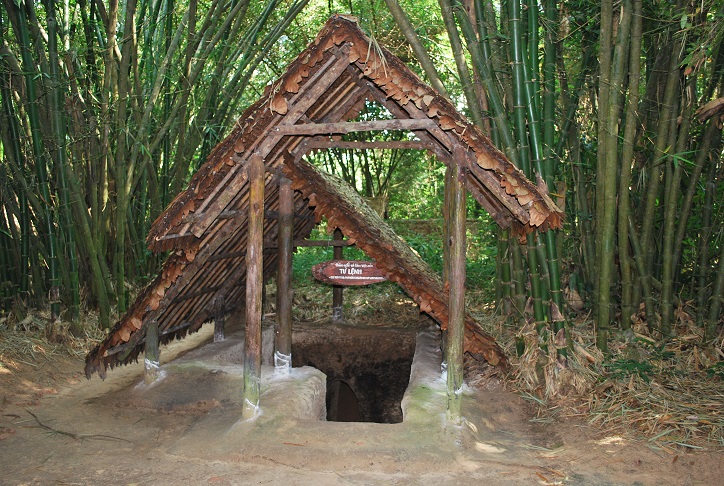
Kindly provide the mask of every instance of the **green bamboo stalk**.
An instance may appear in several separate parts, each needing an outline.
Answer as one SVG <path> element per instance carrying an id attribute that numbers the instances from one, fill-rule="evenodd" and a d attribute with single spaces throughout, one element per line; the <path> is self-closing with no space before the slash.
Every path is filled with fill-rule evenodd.
<path id="1" fill-rule="evenodd" d="M 535 114 L 535 121 L 540 118 L 539 114 L 541 110 L 540 95 L 540 70 L 538 52 L 540 39 L 539 30 L 539 8 L 538 1 L 522 0 L 522 5 L 527 13 L 527 25 L 524 26 L 524 35 L 527 36 L 527 47 L 524 43 L 524 52 L 526 80 L 526 87 L 529 97 L 529 104 L 530 108 Z"/>
<path id="2" fill-rule="evenodd" d="M 543 139 L 544 161 L 544 178 L 550 190 L 554 174 L 558 171 L 554 149 L 555 145 L 555 122 L 556 94 L 555 90 L 556 62 L 557 16 L 557 0 L 546 0 L 544 13 L 545 21 L 543 80 Z"/>
<path id="3" fill-rule="evenodd" d="M 554 27 L 558 25 L 558 8 L 556 0 L 546 0 L 544 14 L 546 19 L 545 26 L 543 76 L 543 160 L 541 166 L 543 179 L 550 190 L 554 182 L 554 177 L 558 169 L 557 158 L 554 151 L 555 135 L 556 85 L 555 81 L 556 71 L 556 43 L 557 33 Z M 547 231 L 544 236 L 546 243 L 546 260 L 548 265 L 551 301 L 551 318 L 553 322 L 553 331 L 557 336 L 560 331 L 565 332 L 566 324 L 564 313 L 564 300 L 561 285 L 561 277 L 560 264 L 558 256 L 558 246 L 559 234 L 554 231 Z M 558 348 L 559 358 L 565 358 L 567 354 L 566 348 Z"/>
<path id="4" fill-rule="evenodd" d="M 206 100 L 203 104 L 204 108 L 196 118 L 195 126 L 204 128 L 200 130 L 196 129 L 196 133 L 203 134 L 203 138 L 191 139 L 191 144 L 186 144 L 192 154 L 200 143 L 202 148 L 198 153 L 197 164 L 201 163 L 218 140 L 220 135 L 211 127 L 228 126 L 233 122 L 228 118 L 233 115 L 232 106 L 240 101 L 238 96 L 223 96 L 223 93 L 242 92 L 248 84 L 255 69 L 268 53 L 281 33 L 283 25 L 287 25 L 298 14 L 300 9 L 309 0 L 299 0 L 291 6 L 283 20 L 278 23 L 267 35 L 263 40 L 259 42 L 259 36 L 270 17 L 266 14 L 270 8 L 269 4 L 261 17 L 256 20 L 252 28 L 248 29 L 236 51 L 228 55 L 226 62 L 217 62 L 221 73 L 214 78 L 223 79 L 231 79 L 222 87 L 218 84 L 214 84 L 211 88 L 206 90 Z M 236 22 L 237 28 L 242 23 Z"/>
<path id="5" fill-rule="evenodd" d="M 169 47 L 159 65 L 155 80 L 144 100 L 145 106 L 137 110 L 134 114 L 139 118 L 136 124 L 134 136 L 138 139 L 146 139 L 152 122 L 153 111 L 161 95 L 169 68 L 175 54 L 180 47 L 182 37 L 185 32 L 189 14 L 187 12 L 182 19 L 170 43 Z M 126 172 L 122 177 L 126 194 L 130 194 L 141 178 L 137 166 L 142 150 L 146 154 L 142 159 L 149 160 L 149 154 L 157 152 L 158 144 L 148 147 L 141 144 L 134 144 L 129 148 L 124 146 L 123 150 L 128 152 Z M 119 112 L 128 110 L 121 99 L 130 98 L 130 91 L 131 87 L 128 76 L 121 76 L 119 80 L 120 106 Z M 121 69 L 123 73 L 123 65 L 132 61 L 131 56 L 135 57 L 137 48 L 134 39 L 129 39 L 124 45 L 124 52 Z M 135 16 L 135 0 L 126 5 L 126 22 L 131 26 L 133 21 L 127 18 Z M 164 137 L 159 137 L 159 144 L 163 143 Z M 128 52 L 128 56 L 124 54 Z"/>
<path id="6" fill-rule="evenodd" d="M 164 138 L 162 152 L 161 187 L 162 195 L 161 197 L 162 207 L 166 207 L 169 201 L 169 175 L 171 160 L 171 139 L 168 133 Z M 166 20 L 164 29 L 165 33 L 165 51 L 167 52 L 171 49 L 173 25 L 174 0 L 167 0 L 165 7 Z M 172 98 L 170 78 L 166 77 L 163 88 L 164 94 L 162 119 L 167 120 L 171 111 Z M 143 170 L 144 177 L 147 177 L 147 170 Z M 143 234 L 145 234 L 145 225 Z"/>
<path id="7" fill-rule="evenodd" d="M 458 0 L 455 0 L 454 12 L 457 17 L 464 35 L 469 52 L 485 87 L 495 129 L 499 145 L 513 163 L 519 167 L 518 156 L 512 133 L 508 123 L 506 110 L 492 71 L 491 66 L 495 66 L 497 62 L 491 44 L 491 35 L 487 26 L 491 21 L 486 13 L 486 8 L 482 0 L 476 0 L 476 11 L 478 32 L 476 33 L 465 10 Z"/>
<path id="8" fill-rule="evenodd" d="M 136 50 L 135 36 L 129 36 L 125 41 L 122 48 L 122 53 L 117 86 L 118 96 L 118 107 L 115 125 L 119 129 L 116 148 L 115 165 L 116 200 L 115 223 L 116 225 L 114 263 L 117 303 L 119 313 L 124 313 L 127 307 L 126 294 L 126 269 L 125 265 L 126 253 L 127 216 L 129 205 L 129 193 L 127 189 L 129 177 L 132 173 L 134 160 L 132 152 L 139 149 L 133 148 L 129 157 L 129 147 L 130 143 L 127 122 L 132 86 L 130 78 L 130 70 L 132 58 Z M 132 32 L 135 21 L 137 1 L 131 0 L 126 4 L 125 13 L 124 32 Z M 141 144 L 134 144 L 135 148 Z"/>
<path id="9" fill-rule="evenodd" d="M 20 143 L 20 125 L 13 107 L 10 76 L 10 68 L 7 61 L 9 54 L 5 38 L 5 31 L 2 12 L 0 12 L 0 53 L 0 96 L 2 100 L 2 108 L 5 122 L 3 123 L 8 132 L 9 142 L 9 155 L 13 157 L 18 168 L 24 168 L 27 164 Z M 27 302 L 27 295 L 29 291 L 30 235 L 30 219 L 27 195 L 27 191 L 21 185 L 16 191 L 20 216 L 19 220 L 20 228 L 20 258 L 17 273 L 19 277 L 19 295 L 23 302 Z M 7 143 L 4 150 L 8 150 Z"/>
<path id="10" fill-rule="evenodd" d="M 462 43 L 455 22 L 455 16 L 461 23 L 461 28 L 466 29 L 464 22 L 461 21 L 461 17 L 467 18 L 467 13 L 461 11 L 462 7 L 458 0 L 439 0 L 442 16 L 450 41 L 457 69 L 461 80 L 461 84 L 469 109 L 469 113 L 474 123 L 481 128 L 484 124 L 483 119 L 479 108 L 481 105 L 477 97 L 462 46 Z M 468 46 L 468 50 L 472 53 L 470 46 L 470 40 L 465 35 Z M 467 23 L 469 26 L 469 19 Z"/>
<path id="11" fill-rule="evenodd" d="M 530 164 L 530 149 L 526 119 L 526 112 L 529 105 L 525 83 L 525 63 L 523 51 L 520 4 L 519 0 L 512 0 L 508 2 L 509 8 L 509 23 L 511 36 L 510 43 L 510 48 L 512 63 L 512 70 L 514 86 L 514 119 L 515 133 L 517 141 L 519 166 L 529 179 L 533 178 L 532 168 Z"/>
<path id="12" fill-rule="evenodd" d="M 498 253 L 500 264 L 500 277 L 498 286 L 501 288 L 501 294 L 498 302 L 498 306 L 502 315 L 509 319 L 511 318 L 513 285 L 511 271 L 511 254 L 509 242 L 509 231 L 498 228 Z"/>
<path id="13" fill-rule="evenodd" d="M 559 137 L 555 147 L 555 153 L 558 157 L 562 157 L 564 148 L 572 145 L 576 142 L 576 138 L 571 135 L 579 133 L 579 128 L 575 122 L 575 114 L 578 109 L 580 100 L 587 88 L 585 81 L 590 75 L 597 61 L 594 51 L 591 45 L 586 45 L 583 49 L 581 65 L 572 90 L 568 92 L 567 85 L 562 85 L 566 79 L 562 58 L 563 59 L 562 48 L 559 44 L 556 49 L 561 80 L 561 84 L 560 91 L 563 103 L 564 112 L 563 123 L 559 131 Z"/>
<path id="14" fill-rule="evenodd" d="M 69 165 L 66 144 L 66 125 L 63 117 L 64 97 L 60 83 L 60 64 L 57 47 L 57 18 L 53 0 L 46 0 L 45 4 L 48 29 L 48 48 L 49 56 L 51 96 L 51 119 L 55 146 L 53 151 L 56 157 L 56 168 L 57 188 L 60 204 L 58 209 L 62 223 L 66 246 L 69 278 L 69 319 L 74 324 L 71 329 L 74 334 L 79 335 L 81 330 L 77 323 L 80 313 L 80 286 L 78 265 L 76 251 L 75 233 L 71 213 L 68 190 L 65 174 Z"/>
<path id="15" fill-rule="evenodd" d="M 180 78 L 180 95 L 176 96 L 176 101 L 169 114 L 163 126 L 159 131 L 162 133 L 166 130 L 170 129 L 172 120 L 178 120 L 173 140 L 185 140 L 189 121 L 188 99 L 190 98 L 192 91 L 191 77 L 192 65 L 199 36 L 196 30 L 196 20 L 197 0 L 190 0 L 188 4 L 189 14 L 188 39 L 184 57 L 184 63 Z M 180 191 L 187 176 L 191 157 L 184 157 L 184 151 L 177 147 L 171 170 L 173 173 L 169 175 L 170 193 L 175 194 Z"/>
<path id="16" fill-rule="evenodd" d="M 543 100 L 543 132 L 542 136 L 543 150 L 542 176 L 549 190 L 553 187 L 555 175 L 558 169 L 557 158 L 554 151 L 555 137 L 555 115 L 556 103 L 555 80 L 556 54 L 557 48 L 556 44 L 557 30 L 553 27 L 557 26 L 557 0 L 546 0 L 545 5 L 545 23 L 543 85 L 544 89 Z M 550 230 L 545 233 L 546 247 L 546 258 L 549 270 L 549 274 L 553 327 L 554 333 L 565 332 L 566 322 L 564 316 L 564 300 L 561 285 L 560 265 L 558 248 L 559 234 Z M 558 349 L 559 357 L 565 357 L 567 353 L 566 349 Z"/>
<path id="17" fill-rule="evenodd" d="M 17 271 L 12 267 L 13 257 L 13 247 L 18 247 L 12 241 L 4 212 L 0 211 L 0 251 L 0 309 L 5 312 L 10 312 L 12 305 L 12 296 L 16 294 L 15 289 L 18 285 L 18 281 L 12 277 L 17 275 Z M 0 176 L 6 178 L 5 168 L 0 165 Z M 3 205 L 7 204 L 4 200 Z"/>
<path id="18" fill-rule="evenodd" d="M 662 256 L 663 260 L 661 301 L 660 299 L 661 329 L 662 334 L 666 336 L 671 335 L 673 312 L 673 290 L 676 259 L 674 252 L 677 219 L 686 217 L 678 210 L 678 197 L 682 174 L 682 161 L 672 160 L 670 156 L 667 160 L 667 165 L 673 164 L 673 171 L 667 185 L 666 192 L 667 196 L 664 211 L 664 223 Z M 695 77 L 691 77 L 687 83 L 686 92 L 682 94 L 682 102 L 686 103 L 681 111 L 681 122 L 675 148 L 676 154 L 683 153 L 686 149 L 690 135 L 689 130 L 691 123 L 695 93 Z M 675 128 L 672 128 L 672 137 L 676 132 Z"/>
<path id="19" fill-rule="evenodd" d="M 84 259 L 88 262 L 91 272 L 91 287 L 98 302 L 99 318 L 99 327 L 106 329 L 111 327 L 110 316 L 111 310 L 109 284 L 110 275 L 103 256 L 96 245 L 97 241 L 93 236 L 92 221 L 84 204 L 78 182 L 73 171 L 67 171 L 67 178 L 70 191 L 73 214 L 76 228 L 79 232 L 79 239 L 80 247 L 87 257 Z"/>
<path id="20" fill-rule="evenodd" d="M 681 40 L 676 38 L 669 54 L 668 72 L 665 81 L 665 90 L 658 119 L 659 123 L 654 147 L 653 160 L 649 175 L 649 186 L 646 193 L 641 228 L 641 245 L 646 257 L 645 275 L 641 275 L 641 279 L 648 279 L 648 285 L 651 285 L 653 275 L 652 271 L 654 252 L 653 240 L 655 213 L 659 196 L 659 190 L 661 178 L 662 163 L 667 155 L 666 148 L 669 143 L 669 132 L 677 117 L 672 110 L 676 100 L 676 93 L 679 83 L 679 61 L 681 49 Z M 656 314 L 647 315 L 647 320 L 654 324 L 657 320 Z"/>
<path id="21" fill-rule="evenodd" d="M 702 135 L 701 140 L 694 164 L 694 168 L 689 177 L 689 182 L 680 211 L 681 217 L 678 219 L 674 252 L 675 260 L 674 269 L 680 269 L 679 263 L 682 256 L 683 242 L 687 228 L 687 224 L 691 215 L 691 210 L 694 198 L 701 183 L 701 175 L 708 158 L 711 157 L 715 160 L 718 156 L 720 149 L 720 136 L 721 130 L 713 121 L 709 121 Z"/>
<path id="22" fill-rule="evenodd" d="M 548 257 L 547 246 L 545 240 L 545 235 L 541 235 L 540 233 L 536 233 L 535 235 L 538 264 L 541 283 L 541 300 L 545 308 L 549 308 L 551 303 L 550 274 L 550 268 L 548 264 Z M 551 318 L 549 314 L 546 314 L 547 318 Z"/>
<path id="23" fill-rule="evenodd" d="M 635 225 L 633 221 L 633 216 L 629 213 L 628 226 L 628 234 L 633 250 L 634 262 L 636 266 L 644 299 L 645 311 L 647 316 L 655 316 L 655 310 L 653 296 L 649 279 L 643 278 L 646 274 L 646 255 L 641 246 L 639 238 L 637 234 Z M 647 318 L 647 325 L 650 331 L 654 329 L 653 320 Z"/>
<path id="24" fill-rule="evenodd" d="M 704 340 L 708 342 L 712 341 L 717 337 L 717 333 L 720 316 L 724 301 L 724 244 L 721 244 L 718 264 L 717 275 L 710 303 L 709 310 L 706 321 Z"/>
<path id="25" fill-rule="evenodd" d="M 517 326 L 517 329 L 522 330 L 526 326 L 527 322 L 525 314 L 526 300 L 526 274 L 524 264 L 522 260 L 521 247 L 518 243 L 516 238 L 509 234 L 508 246 L 511 256 L 511 272 L 512 282 L 511 287 L 512 297 L 511 301 L 512 307 L 512 313 L 511 318 Z M 516 350 L 518 356 L 522 356 L 525 351 L 525 342 L 519 334 L 516 338 Z"/>
<path id="26" fill-rule="evenodd" d="M 609 68 L 610 72 L 606 77 L 609 84 L 605 84 L 602 72 L 602 84 L 599 89 L 599 98 L 603 92 L 608 91 L 608 96 L 599 102 L 599 110 L 603 111 L 603 116 L 599 118 L 599 153 L 603 147 L 603 154 L 598 157 L 597 190 L 597 239 L 600 240 L 597 267 L 598 272 L 597 297 L 597 345 L 603 352 L 607 350 L 607 333 L 614 314 L 612 309 L 611 288 L 614 276 L 615 230 L 617 188 L 619 119 L 624 92 L 624 77 L 627 70 L 632 14 L 630 0 L 623 0 L 613 56 Z M 607 16 L 613 12 L 606 12 Z"/>
<path id="27" fill-rule="evenodd" d="M 502 45 L 507 43 L 507 22 L 505 18 L 505 8 L 500 10 L 500 28 L 496 21 L 497 6 L 493 5 L 493 0 L 475 0 L 476 17 L 478 21 L 478 36 L 480 40 L 481 51 L 484 57 L 491 64 L 485 65 L 491 69 L 491 75 L 496 81 L 491 85 L 496 87 L 496 94 L 508 101 L 508 106 L 512 106 L 512 85 L 510 72 L 507 68 L 509 64 L 508 50 Z"/>
<path id="28" fill-rule="evenodd" d="M 534 40 L 531 46 L 531 50 L 535 46 L 535 52 L 522 53 L 524 84 L 527 99 L 526 112 L 531 151 L 532 164 L 530 178 L 533 178 L 533 167 L 549 188 L 553 183 L 553 175 L 549 169 L 552 165 L 549 161 L 543 148 L 541 130 L 539 119 L 538 75 L 537 48 L 538 43 L 537 26 L 537 5 L 528 7 L 529 17 L 529 37 Z M 545 235 L 546 244 L 543 244 L 541 239 L 536 239 L 537 250 L 540 254 L 538 261 L 541 268 L 541 301 L 548 306 L 550 302 L 549 293 L 553 298 L 552 302 L 555 307 L 551 312 L 552 317 L 555 317 L 554 331 L 557 333 L 565 328 L 565 320 L 563 316 L 563 299 L 560 281 L 560 272 L 557 253 L 556 232 L 548 231 Z M 521 14 L 510 9 L 512 19 Z M 566 352 L 564 348 L 559 348 L 559 354 L 564 357 Z M 514 38 L 516 33 L 514 24 L 510 30 Z M 548 132 L 552 133 L 555 128 L 549 127 Z M 511 2 L 512 6 L 518 2 Z M 524 44 L 520 43 L 521 49 Z M 554 49 L 553 45 L 548 48 Z"/>
<path id="29" fill-rule="evenodd" d="M 633 272 L 631 266 L 629 243 L 630 188 L 635 139 L 637 130 L 640 77 L 641 68 L 640 61 L 642 34 L 642 0 L 634 0 L 630 48 L 629 87 L 629 94 L 626 104 L 626 117 L 622 145 L 619 200 L 618 215 L 618 247 L 621 277 L 621 325 L 623 329 L 628 329 L 631 324 L 631 316 L 636 310 L 633 298 Z"/>
<path id="30" fill-rule="evenodd" d="M 605 187 L 604 170 L 606 166 L 607 156 L 606 152 L 609 148 L 606 142 L 607 138 L 603 139 L 599 135 L 598 140 L 596 169 L 595 214 L 596 227 L 595 244 L 595 253 L 596 257 L 593 274 L 599 277 L 594 279 L 594 316 L 597 321 L 597 339 L 600 343 L 598 348 L 605 350 L 607 346 L 607 337 L 608 321 L 599 319 L 600 312 L 600 265 L 603 239 L 601 234 L 603 226 L 605 202 L 604 203 Z M 609 105 L 611 78 L 612 51 L 613 39 L 612 35 L 613 25 L 613 0 L 604 0 L 601 5 L 599 64 L 598 105 L 597 127 L 599 134 L 606 134 L 608 128 L 607 121 L 608 113 L 605 108 Z M 604 295 L 611 296 L 607 289 Z"/>
<path id="31" fill-rule="evenodd" d="M 16 34 L 20 47 L 24 68 L 27 96 L 27 107 L 35 166 L 41 198 L 45 205 L 42 218 L 44 227 L 46 241 L 49 289 L 51 313 L 51 320 L 55 321 L 60 315 L 60 304 L 57 298 L 59 281 L 56 234 L 54 224 L 53 210 L 47 171 L 48 162 L 44 148 L 40 115 L 38 107 L 39 100 L 36 90 L 36 78 L 35 64 L 32 55 L 28 29 L 28 21 L 26 16 L 25 7 L 32 8 L 25 0 L 18 6 L 13 6 L 19 28 Z"/>
<path id="32" fill-rule="evenodd" d="M 518 144 L 518 158 L 521 168 L 528 178 L 533 178 L 533 172 L 530 163 L 530 147 L 528 141 L 528 135 L 536 131 L 532 127 L 529 132 L 525 114 L 531 114 L 533 110 L 529 110 L 530 104 L 530 99 L 525 80 L 525 60 L 523 52 L 523 39 L 521 27 L 521 17 L 520 4 L 518 0 L 511 0 L 509 4 L 509 21 L 511 37 L 511 47 L 512 69 L 514 85 L 514 122 Z M 528 248 L 527 259 L 536 327 L 540 334 L 546 328 L 547 322 L 542 300 L 542 289 L 535 237 L 529 233 L 527 240 Z"/>
<path id="33" fill-rule="evenodd" d="M 522 256 L 521 247 L 514 236 L 509 234 L 509 241 L 508 245 L 511 253 L 511 262 L 512 290 L 513 294 L 512 301 L 514 311 L 514 315 L 521 329 L 526 323 L 525 315 L 526 299 L 526 274 Z"/>
<path id="34" fill-rule="evenodd" d="M 705 194 L 701 220 L 700 239 L 698 254 L 697 277 L 697 324 L 702 327 L 705 327 L 705 321 L 707 297 L 709 294 L 708 284 L 709 262 L 709 249 L 712 230 L 711 220 L 712 218 L 714 197 L 716 194 L 716 185 L 715 181 L 717 170 L 717 163 L 712 159 L 710 166 L 704 190 Z"/>
<path id="35" fill-rule="evenodd" d="M 403 34 L 410 45 L 415 55 L 428 78 L 430 83 L 439 93 L 448 98 L 450 97 L 448 92 L 442 81 L 432 60 L 425 49 L 409 19 L 404 11 L 400 6 L 398 0 L 385 0 L 387 6 L 398 27 Z"/>

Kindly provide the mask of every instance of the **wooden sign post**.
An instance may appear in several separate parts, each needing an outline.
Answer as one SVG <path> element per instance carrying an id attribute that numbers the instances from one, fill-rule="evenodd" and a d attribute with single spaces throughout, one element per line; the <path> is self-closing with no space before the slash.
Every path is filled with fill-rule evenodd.
<path id="1" fill-rule="evenodd" d="M 333 289 L 333 296 L 332 317 L 333 321 L 341 321 L 343 318 L 343 287 L 336 285 Z M 333 253 L 334 260 L 342 260 L 343 256 L 343 248 L 340 246 L 334 246 Z M 333 239 L 340 242 L 343 238 L 343 232 L 338 228 L 334 229 Z"/>

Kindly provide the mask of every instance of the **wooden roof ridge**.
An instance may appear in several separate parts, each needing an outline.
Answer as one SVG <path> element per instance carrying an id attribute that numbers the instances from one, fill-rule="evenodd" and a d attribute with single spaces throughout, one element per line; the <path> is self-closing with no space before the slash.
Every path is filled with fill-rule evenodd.
<path id="1" fill-rule="evenodd" d="M 272 133 L 276 125 L 286 123 L 284 116 L 289 108 L 294 106 L 294 98 L 311 78 L 315 69 L 319 69 L 327 53 L 334 51 L 359 70 L 359 75 L 387 98 L 386 107 L 392 102 L 403 109 L 396 109 L 398 118 L 429 118 L 439 126 L 435 139 L 448 153 L 452 153 L 455 144 L 461 143 L 470 149 L 470 164 L 474 166 L 472 172 L 480 181 L 480 189 L 471 188 L 471 193 L 488 209 L 499 224 L 521 234 L 537 229 L 560 228 L 563 214 L 548 196 L 523 175 L 492 143 L 477 127 L 460 114 L 450 102 L 425 83 L 398 58 L 364 34 L 355 22 L 344 16 L 334 15 L 325 25 L 316 38 L 289 66 L 285 73 L 275 82 L 267 86 L 264 95 L 244 112 L 228 137 L 214 148 L 203 165 L 192 178 L 187 189 L 178 195 L 152 225 L 147 238 L 149 248 L 158 251 L 185 247 L 197 239 L 190 233 L 179 235 L 170 241 L 164 239 L 193 213 L 205 208 L 209 198 L 214 198 L 227 187 L 229 173 L 237 170 L 249 153 L 259 148 L 259 133 Z M 492 200 L 502 200 L 502 213 L 489 205 Z M 356 83 L 364 89 L 365 84 L 351 77 L 345 82 Z M 477 194 L 480 191 L 493 191 L 492 195 Z M 350 113 L 339 113 L 335 121 Z"/>
<path id="2" fill-rule="evenodd" d="M 388 279 L 396 283 L 420 306 L 420 310 L 431 316 L 443 330 L 447 329 L 449 313 L 448 302 L 448 293 L 439 275 L 362 199 L 353 188 L 339 177 L 319 171 L 305 160 L 295 160 L 289 155 L 283 171 L 292 181 L 292 188 L 301 192 L 315 208 L 316 218 L 326 217 L 331 225 L 340 228 L 346 237 L 375 261 L 377 268 L 384 272 Z M 470 314 L 466 312 L 465 325 L 465 351 L 483 358 L 491 364 L 504 366 L 507 362 L 505 353 L 492 336 L 485 332 Z"/>

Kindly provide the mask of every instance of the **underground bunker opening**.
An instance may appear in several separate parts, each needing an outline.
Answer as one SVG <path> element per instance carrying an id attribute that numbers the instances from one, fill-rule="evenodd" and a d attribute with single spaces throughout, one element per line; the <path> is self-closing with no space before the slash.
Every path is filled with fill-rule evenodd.
<path id="1" fill-rule="evenodd" d="M 409 382 L 412 361 L 414 355 L 416 332 L 403 330 L 358 328 L 328 325 L 324 326 L 303 326 L 293 332 L 292 359 L 294 367 L 311 366 L 325 373 L 327 377 L 327 393 L 326 400 L 328 421 L 349 422 L 401 423 L 402 419 L 401 401 Z"/>

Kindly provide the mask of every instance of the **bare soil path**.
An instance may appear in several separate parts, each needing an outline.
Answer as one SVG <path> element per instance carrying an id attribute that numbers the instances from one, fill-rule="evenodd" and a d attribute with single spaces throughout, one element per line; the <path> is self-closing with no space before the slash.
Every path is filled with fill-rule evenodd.
<path id="1" fill-rule="evenodd" d="M 82 363 L 76 358 L 54 356 L 11 370 L 0 368 L 0 484 L 117 484 L 121 485 L 238 484 L 360 485 L 373 484 L 465 484 L 696 485 L 724 485 L 724 456 L 719 452 L 671 454 L 650 449 L 646 443 L 608 435 L 583 423 L 535 423 L 529 405 L 494 382 L 474 390 L 465 398 L 463 412 L 467 420 L 462 427 L 445 427 L 442 418 L 433 418 L 431 427 L 415 427 L 403 424 L 341 423 L 286 420 L 246 424 L 236 429 L 233 441 L 213 426 L 232 421 L 235 410 L 234 390 L 226 388 L 228 396 L 213 396 L 193 381 L 186 382 L 188 400 L 166 409 L 121 399 L 141 383 L 142 365 L 135 365 L 112 371 L 105 381 L 81 377 Z M 165 361 L 209 340 L 210 328 L 162 350 Z"/>

